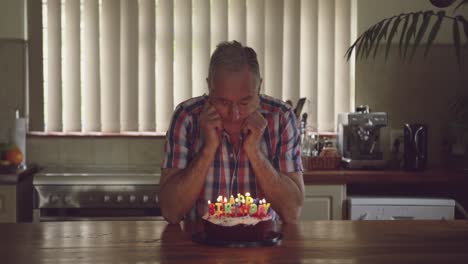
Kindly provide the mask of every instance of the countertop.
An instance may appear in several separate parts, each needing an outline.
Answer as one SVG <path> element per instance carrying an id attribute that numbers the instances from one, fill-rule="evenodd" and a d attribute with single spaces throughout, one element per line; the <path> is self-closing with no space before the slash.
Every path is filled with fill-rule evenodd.
<path id="1" fill-rule="evenodd" d="M 303 222 L 297 225 L 278 225 L 278 229 L 283 235 L 283 239 L 279 245 L 268 247 L 246 248 L 230 248 L 214 247 L 197 244 L 191 241 L 191 231 L 198 228 L 188 225 L 170 225 L 162 221 L 94 222 L 65 222 L 30 224 L 0 224 L 0 262 L 4 264 L 9 263 L 152 263 L 373 263 L 468 263 L 468 221 L 313 221 Z"/>
<path id="2" fill-rule="evenodd" d="M 10 170 L 6 172 L 0 172 L 0 185 L 13 185 L 17 184 L 25 178 L 33 174 L 38 171 L 38 167 L 36 165 L 32 165 L 25 169 L 19 169 Z"/>
<path id="3" fill-rule="evenodd" d="M 305 184 L 351 184 L 355 183 L 376 184 L 390 184 L 394 183 L 399 184 L 436 184 L 455 183 L 468 184 L 468 172 L 454 171 L 443 169 L 430 169 L 423 171 L 386 170 L 346 170 L 325 170 L 305 171 L 303 174 Z"/>

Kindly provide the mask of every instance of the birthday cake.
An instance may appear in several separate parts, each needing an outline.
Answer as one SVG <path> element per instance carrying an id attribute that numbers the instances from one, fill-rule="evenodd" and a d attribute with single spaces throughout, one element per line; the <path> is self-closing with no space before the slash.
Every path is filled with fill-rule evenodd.
<path id="1" fill-rule="evenodd" d="M 208 212 L 202 218 L 205 233 L 207 238 L 212 240 L 223 241 L 243 242 L 258 241 L 264 240 L 268 233 L 273 230 L 273 225 L 272 216 L 269 212 L 270 204 L 263 200 L 253 199 L 248 192 L 244 196 L 239 193 L 236 199 L 231 195 L 229 201 L 221 196 L 219 196 L 216 203 L 212 203 L 208 200 Z"/>

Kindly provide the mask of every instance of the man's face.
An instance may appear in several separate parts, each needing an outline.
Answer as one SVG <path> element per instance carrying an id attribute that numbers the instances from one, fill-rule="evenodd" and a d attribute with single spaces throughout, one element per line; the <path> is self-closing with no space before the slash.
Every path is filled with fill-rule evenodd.
<path id="1" fill-rule="evenodd" d="M 221 116 L 225 124 L 240 124 L 252 113 L 256 110 L 259 102 L 259 88 L 260 84 L 256 85 L 255 75 L 251 73 L 247 67 L 238 72 L 233 72 L 221 69 L 216 71 L 213 78 L 209 96 L 211 102 Z"/>

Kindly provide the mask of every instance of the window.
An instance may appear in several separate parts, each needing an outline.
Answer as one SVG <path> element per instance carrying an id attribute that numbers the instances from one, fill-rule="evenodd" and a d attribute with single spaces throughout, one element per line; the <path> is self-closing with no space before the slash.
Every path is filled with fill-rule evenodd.
<path id="1" fill-rule="evenodd" d="M 263 92 L 274 97 L 295 102 L 303 96 L 308 99 L 304 109 L 308 114 L 308 123 L 312 129 L 320 131 L 334 131 L 337 113 L 350 111 L 354 106 L 352 65 L 345 61 L 344 54 L 351 43 L 354 26 L 353 15 L 354 0 L 155 0 L 42 0 L 42 53 L 43 85 L 37 85 L 44 96 L 30 97 L 31 109 L 41 109 L 45 115 L 30 115 L 36 129 L 47 131 L 90 133 L 95 132 L 121 133 L 130 131 L 149 132 L 165 132 L 173 110 L 177 104 L 184 100 L 207 92 L 205 81 L 210 55 L 220 41 L 235 39 L 246 45 L 253 47 L 257 52 L 264 81 Z M 29 15 L 30 19 L 41 20 L 41 16 Z M 31 72 L 30 77 L 39 80 L 38 75 Z M 35 67 L 30 66 L 30 71 L 38 71 Z"/>

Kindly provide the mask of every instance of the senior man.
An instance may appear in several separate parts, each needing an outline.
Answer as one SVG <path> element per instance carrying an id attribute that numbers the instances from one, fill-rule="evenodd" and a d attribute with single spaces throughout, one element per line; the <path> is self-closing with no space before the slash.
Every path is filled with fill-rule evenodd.
<path id="1" fill-rule="evenodd" d="M 207 212 L 207 200 L 214 200 L 220 195 L 227 196 L 250 192 L 253 197 L 264 198 L 270 202 L 273 210 L 278 213 L 282 221 L 290 223 L 298 220 L 304 197 L 304 186 L 300 153 L 299 136 L 295 116 L 290 106 L 279 100 L 259 93 L 262 82 L 256 53 L 252 48 L 246 47 L 236 41 L 220 43 L 211 56 L 207 81 L 209 94 L 187 100 L 178 105 L 173 115 L 167 134 L 160 186 L 159 198 L 162 215 L 171 223 L 179 223 L 183 218 L 197 219 Z"/>

